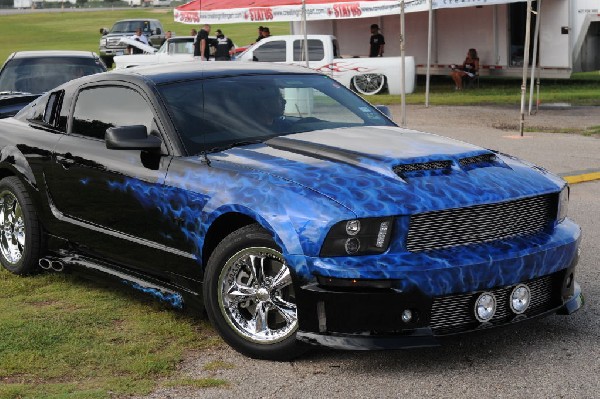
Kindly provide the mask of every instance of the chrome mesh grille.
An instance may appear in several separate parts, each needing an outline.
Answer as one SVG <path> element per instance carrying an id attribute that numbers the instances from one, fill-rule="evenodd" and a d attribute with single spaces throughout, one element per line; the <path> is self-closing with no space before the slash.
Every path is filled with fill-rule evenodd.
<path id="1" fill-rule="evenodd" d="M 452 334 L 477 328 L 481 323 L 474 317 L 474 302 L 481 293 L 471 293 L 434 298 L 431 315 L 430 326 L 436 335 Z M 560 306 L 560 291 L 557 284 L 560 272 L 553 275 L 546 276 L 531 280 L 525 283 L 529 287 L 531 295 L 530 305 L 523 315 L 527 316 L 534 316 Z M 510 310 L 509 297 L 514 286 L 488 290 L 496 297 L 497 309 L 495 314 L 489 323 L 493 325 L 498 325 L 510 322 L 513 317 L 519 317 Z"/>
<path id="2" fill-rule="evenodd" d="M 461 167 L 468 166 L 481 163 L 490 163 L 495 161 L 496 159 L 496 155 L 494 154 L 483 154 L 477 156 L 459 159 L 459 163 Z"/>
<path id="3" fill-rule="evenodd" d="M 119 37 L 115 37 L 117 38 L 108 38 L 107 41 L 107 46 L 115 47 L 113 46 L 119 46 L 121 38 Z M 123 47 L 126 45 L 122 45 Z"/>
<path id="4" fill-rule="evenodd" d="M 550 194 L 507 202 L 430 212 L 411 216 L 409 230 L 406 243 L 408 251 L 416 252 L 491 241 L 510 237 L 537 233 L 543 230 L 551 220 L 555 218 L 557 210 L 557 194 Z"/>
<path id="5" fill-rule="evenodd" d="M 401 175 L 405 173 L 410 172 L 430 170 L 436 170 L 449 169 L 452 165 L 452 161 L 448 160 L 443 161 L 435 161 L 423 163 L 419 163 L 399 165 L 395 166 L 393 170 L 397 175 Z"/>

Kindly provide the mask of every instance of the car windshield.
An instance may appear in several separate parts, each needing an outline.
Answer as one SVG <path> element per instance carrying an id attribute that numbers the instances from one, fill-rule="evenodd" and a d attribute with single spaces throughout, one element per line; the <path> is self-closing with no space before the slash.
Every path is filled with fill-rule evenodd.
<path id="1" fill-rule="evenodd" d="M 179 134 L 189 154 L 215 151 L 233 146 L 262 141 L 282 135 L 326 129 L 373 126 L 396 126 L 369 104 L 334 80 L 324 75 L 301 74 L 297 75 L 264 75 L 225 77 L 202 80 L 179 82 L 160 85 L 159 90 Z"/>
<path id="2" fill-rule="evenodd" d="M 146 33 L 150 32 L 150 25 L 148 21 L 122 21 L 115 23 L 110 32 L 111 33 L 128 33 L 135 32 L 137 28 L 141 28 Z"/>
<path id="3" fill-rule="evenodd" d="M 0 92 L 23 92 L 27 93 L 40 94 L 52 89 L 70 80 L 84 76 L 102 72 L 106 70 L 99 60 L 93 58 L 44 56 L 37 58 L 18 58 L 7 61 L 0 73 Z"/>
<path id="4" fill-rule="evenodd" d="M 191 38 L 173 38 L 166 41 L 163 44 L 157 52 L 161 54 L 165 53 L 172 54 L 193 54 L 194 50 L 193 42 L 194 38 L 190 37 Z"/>

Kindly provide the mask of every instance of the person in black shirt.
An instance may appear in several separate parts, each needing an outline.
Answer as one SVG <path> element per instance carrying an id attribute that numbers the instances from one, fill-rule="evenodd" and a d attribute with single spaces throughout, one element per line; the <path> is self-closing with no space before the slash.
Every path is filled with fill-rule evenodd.
<path id="1" fill-rule="evenodd" d="M 194 57 L 201 57 L 201 61 L 202 60 L 208 61 L 210 53 L 209 48 L 209 38 L 208 33 L 209 35 L 211 28 L 209 24 L 205 24 L 201 30 L 199 31 L 195 41 L 194 42 Z"/>
<path id="2" fill-rule="evenodd" d="M 255 42 L 256 42 L 260 41 L 263 37 L 263 33 L 262 35 L 263 30 L 263 26 L 259 26 L 258 29 L 258 36 Z"/>
<path id="3" fill-rule="evenodd" d="M 385 41 L 383 35 L 379 33 L 379 28 L 377 24 L 372 24 L 370 28 L 371 32 L 369 57 L 379 57 L 383 56 L 384 50 Z"/>
<path id="4" fill-rule="evenodd" d="M 227 61 L 231 60 L 230 50 L 234 47 L 233 42 L 229 38 L 224 35 L 220 29 L 217 29 L 216 33 L 217 33 L 216 40 L 214 40 L 212 44 L 216 48 L 215 55 L 215 61 Z"/>

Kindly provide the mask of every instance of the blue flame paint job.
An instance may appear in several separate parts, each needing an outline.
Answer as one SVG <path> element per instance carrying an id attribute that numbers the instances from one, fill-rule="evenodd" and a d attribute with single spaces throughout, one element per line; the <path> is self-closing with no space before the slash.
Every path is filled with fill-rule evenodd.
<path id="1" fill-rule="evenodd" d="M 373 128 L 381 141 L 367 145 L 354 129 L 337 129 L 333 137 L 343 143 L 336 148 L 356 161 L 335 161 L 326 153 L 313 154 L 289 150 L 280 145 L 275 148 L 262 144 L 250 145 L 210 155 L 210 167 L 198 158 L 173 159 L 164 185 L 146 183 L 133 179 L 109 183 L 111 188 L 132 193 L 144 206 L 158 208 L 166 219 L 180 220 L 179 229 L 192 245 L 199 263 L 205 236 L 211 224 L 221 216 L 233 212 L 249 216 L 271 232 L 297 277 L 304 282 L 314 281 L 316 275 L 341 278 L 378 279 L 396 279 L 397 289 L 402 291 L 419 290 L 426 294 L 435 296 L 512 284 L 567 268 L 576 256 L 580 228 L 567 220 L 551 231 L 528 237 L 519 237 L 493 242 L 419 253 L 408 253 L 404 246 L 404 237 L 408 229 L 409 215 L 422 212 L 490 203 L 560 191 L 564 184 L 559 178 L 507 156 L 498 155 L 495 161 L 461 167 L 458 160 L 490 152 L 470 145 L 433 135 L 409 131 L 389 133 L 389 128 Z M 318 253 L 328 230 L 337 222 L 354 217 L 397 216 L 389 251 L 377 256 L 319 258 Z M 437 160 L 452 161 L 450 170 L 410 172 L 400 178 L 391 171 L 395 165 L 431 162 Z M 334 144 L 328 134 L 303 133 L 287 137 L 309 148 L 317 141 L 320 150 Z"/>
<path id="2" fill-rule="evenodd" d="M 123 283 L 130 286 L 135 289 L 144 293 L 149 294 L 173 307 L 178 309 L 182 309 L 184 304 L 183 297 L 179 293 L 171 292 L 167 292 L 158 288 L 143 286 L 137 283 L 126 280 L 122 280 Z"/>

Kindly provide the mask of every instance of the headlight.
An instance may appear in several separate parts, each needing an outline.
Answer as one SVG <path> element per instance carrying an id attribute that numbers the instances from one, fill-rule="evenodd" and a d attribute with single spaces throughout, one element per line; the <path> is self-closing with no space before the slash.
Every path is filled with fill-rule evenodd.
<path id="1" fill-rule="evenodd" d="M 106 46 L 107 41 L 106 38 L 102 38 L 101 40 L 100 38 L 100 46 Z"/>
<path id="2" fill-rule="evenodd" d="M 558 223 L 562 222 L 566 217 L 567 216 L 569 196 L 570 189 L 568 185 L 565 185 L 565 186 L 562 190 L 559 195 L 558 212 L 557 219 Z"/>
<path id="3" fill-rule="evenodd" d="M 367 219 L 358 219 L 340 222 L 334 225 L 330 230 L 321 249 L 320 256 L 326 257 L 337 256 L 359 255 L 376 254 L 385 252 L 388 248 L 392 230 L 392 218 L 369 218 Z"/>

